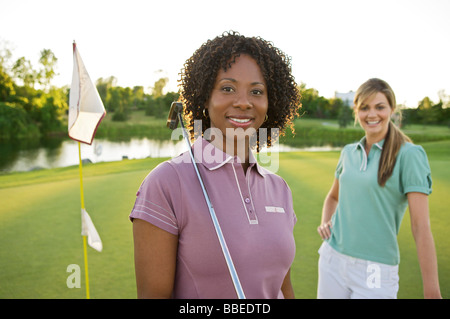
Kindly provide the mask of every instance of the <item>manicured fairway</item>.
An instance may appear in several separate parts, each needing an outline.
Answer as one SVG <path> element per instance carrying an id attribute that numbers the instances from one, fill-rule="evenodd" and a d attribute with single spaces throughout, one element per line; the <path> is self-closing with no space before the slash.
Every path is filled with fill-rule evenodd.
<path id="1" fill-rule="evenodd" d="M 82 238 L 80 234 L 81 230 L 78 167 L 65 168 L 5 175 L 0 175 L 0 298 L 85 298 Z M 86 208 L 94 222 L 102 238 L 104 250 L 100 253 L 88 248 L 90 286 L 91 298 L 136 298 L 134 273 L 132 233 L 128 215 L 133 205 L 136 191 L 142 180 L 162 159 L 146 159 L 86 165 L 83 170 Z M 281 153 L 278 172 L 287 181 L 294 195 L 294 205 L 298 219 L 295 229 L 297 251 L 291 274 L 297 298 L 316 298 L 318 248 L 322 242 L 316 232 L 316 228 L 320 221 L 322 202 L 331 185 L 339 152 L 296 152 L 292 153 Z M 441 289 L 444 298 L 450 297 L 450 241 L 447 235 L 449 230 L 450 184 L 450 141 L 423 144 L 429 156 L 433 177 L 433 192 L 430 198 L 431 223 L 438 253 Z M 401 253 L 399 298 L 422 298 L 421 279 L 407 211 L 399 235 Z M 67 288 L 66 281 L 69 275 L 66 267 L 74 263 L 81 267 L 81 288 Z"/>

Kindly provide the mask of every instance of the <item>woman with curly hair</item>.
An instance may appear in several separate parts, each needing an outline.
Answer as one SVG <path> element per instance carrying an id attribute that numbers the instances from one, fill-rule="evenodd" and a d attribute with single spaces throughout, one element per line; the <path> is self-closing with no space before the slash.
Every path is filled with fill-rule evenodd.
<path id="1" fill-rule="evenodd" d="M 295 253 L 293 230 L 296 221 L 290 189 L 282 178 L 260 166 L 250 149 L 254 147 L 271 146 L 281 131 L 291 124 L 300 105 L 300 97 L 291 71 L 289 58 L 270 43 L 258 37 L 245 37 L 233 31 L 207 41 L 186 61 L 181 76 L 181 100 L 185 108 L 184 114 L 192 137 L 196 126 L 201 126 L 192 147 L 198 169 L 215 212 L 246 298 L 293 298 L 294 294 L 290 279 L 290 269 Z M 130 218 L 133 222 L 137 290 L 139 298 L 236 298 L 236 292 L 198 180 L 188 153 L 162 163 L 150 172 L 141 185 Z M 267 139 L 263 129 L 270 130 Z M 244 153 L 237 152 L 244 144 Z"/>

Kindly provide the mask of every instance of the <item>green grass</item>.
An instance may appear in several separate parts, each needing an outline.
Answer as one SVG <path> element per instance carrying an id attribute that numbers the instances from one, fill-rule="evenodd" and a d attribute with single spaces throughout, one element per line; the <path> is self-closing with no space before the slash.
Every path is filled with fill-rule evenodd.
<path id="1" fill-rule="evenodd" d="M 81 231 L 79 183 L 78 166 L 65 168 L 0 175 L 0 298 L 85 298 L 83 250 Z M 142 180 L 162 159 L 144 159 L 87 165 L 83 167 L 83 176 L 86 208 L 94 222 L 103 241 L 104 251 L 99 253 L 88 247 L 90 287 L 91 298 L 136 298 L 134 270 L 132 232 L 128 215 L 133 206 L 136 192 Z M 279 174 L 287 181 L 294 195 L 294 206 L 298 219 L 295 229 L 297 252 L 292 268 L 292 280 L 297 298 L 316 298 L 318 248 L 321 241 L 315 230 L 320 220 L 322 204 L 332 182 L 339 152 L 296 152 L 280 154 Z M 450 297 L 450 249 L 447 233 L 450 225 L 448 215 L 450 184 L 450 141 L 423 144 L 429 156 L 433 177 L 433 192 L 430 198 L 431 223 L 436 245 L 439 263 L 441 290 L 444 297 Z M 407 213 L 401 227 L 399 238 L 401 253 L 399 298 L 422 298 L 421 277 Z M 66 270 L 69 264 L 80 264 L 82 288 L 67 289 L 66 280 L 70 274 Z"/>
<path id="2" fill-rule="evenodd" d="M 69 264 L 78 264 L 82 269 L 84 286 L 83 250 L 81 233 L 80 196 L 78 168 L 75 167 L 26 173 L 16 173 L 0 177 L 0 196 L 2 203 L 0 212 L 0 298 L 85 298 L 85 289 L 68 289 L 65 282 L 69 274 L 66 270 Z M 136 297 L 134 275 L 131 230 L 131 223 L 126 219 L 132 207 L 136 191 L 141 181 L 146 175 L 161 159 L 142 160 L 102 163 L 83 167 L 85 205 L 98 230 L 104 244 L 104 249 L 100 254 L 89 247 L 88 253 L 91 294 L 92 298 L 132 298 Z"/>

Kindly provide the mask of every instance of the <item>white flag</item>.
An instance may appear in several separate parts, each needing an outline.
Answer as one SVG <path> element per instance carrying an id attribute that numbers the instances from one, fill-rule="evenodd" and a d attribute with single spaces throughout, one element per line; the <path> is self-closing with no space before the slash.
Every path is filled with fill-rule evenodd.
<path id="1" fill-rule="evenodd" d="M 101 252 L 103 248 L 101 239 L 90 217 L 85 209 L 81 209 L 82 223 L 82 233 L 81 231 L 82 236 L 87 236 L 89 246 L 98 251 Z"/>
<path id="2" fill-rule="evenodd" d="M 91 145 L 98 126 L 106 113 L 105 109 L 97 90 L 91 80 L 82 60 L 75 43 L 73 45 L 73 71 L 72 82 L 70 91 L 69 106 L 68 129 L 68 133 L 69 137 L 77 141 Z"/>

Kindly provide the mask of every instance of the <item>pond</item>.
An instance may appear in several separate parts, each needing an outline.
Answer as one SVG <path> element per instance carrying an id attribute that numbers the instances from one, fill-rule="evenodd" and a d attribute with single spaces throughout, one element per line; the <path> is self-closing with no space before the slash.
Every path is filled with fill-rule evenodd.
<path id="1" fill-rule="evenodd" d="M 0 172 L 5 173 L 19 171 L 27 171 L 41 169 L 71 166 L 79 164 L 78 149 L 78 143 L 67 138 L 62 140 L 53 140 L 47 141 L 38 145 L 14 145 L 14 143 L 0 145 Z M 93 163 L 101 162 L 118 161 L 125 159 L 140 159 L 150 157 L 158 158 L 161 157 L 171 157 L 176 156 L 188 149 L 185 140 L 176 141 L 168 140 L 154 140 L 146 138 L 133 138 L 127 141 L 112 141 L 100 139 L 95 139 L 92 145 L 81 144 L 81 155 L 82 159 Z M 286 152 L 290 151 L 307 150 L 317 151 L 318 150 L 326 151 L 336 149 L 328 146 L 323 147 L 295 148 L 280 144 L 274 146 L 273 151 Z"/>

